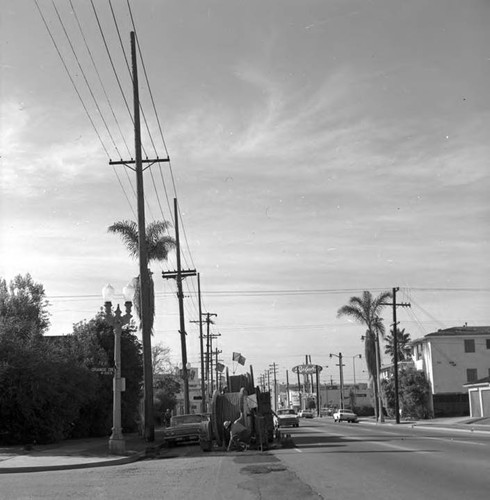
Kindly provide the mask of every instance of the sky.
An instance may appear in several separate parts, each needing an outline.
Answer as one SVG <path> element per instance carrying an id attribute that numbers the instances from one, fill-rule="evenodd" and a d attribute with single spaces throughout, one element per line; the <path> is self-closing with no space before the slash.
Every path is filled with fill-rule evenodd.
<path id="1" fill-rule="evenodd" d="M 170 163 L 154 164 L 144 172 L 146 222 L 174 219 L 173 198 L 179 199 L 183 267 L 200 273 L 203 311 L 217 314 L 211 328 L 220 357 L 232 373 L 243 373 L 251 365 L 257 378 L 275 362 L 279 381 L 308 355 L 322 368 L 321 381 L 338 380 L 338 360 L 329 354 L 343 354 L 345 382 L 368 381 L 364 361 L 353 357 L 363 353 L 363 326 L 336 315 L 339 308 L 366 289 L 376 295 L 399 286 L 398 300 L 412 304 L 397 310 L 399 324 L 416 339 L 443 327 L 490 325 L 489 195 L 490 122 L 490 4 L 484 0 L 411 0 L 133 0 L 130 4 L 142 57 L 138 63 L 144 157 L 170 157 Z M 119 238 L 106 230 L 116 220 L 136 220 L 135 172 L 124 166 L 111 166 L 108 161 L 134 158 L 133 103 L 131 80 L 118 35 L 129 59 L 131 22 L 127 0 L 93 1 L 74 0 L 2 1 L 0 39 L 1 60 L 0 275 L 8 280 L 26 272 L 45 287 L 51 318 L 50 335 L 70 334 L 74 323 L 94 317 L 102 306 L 101 287 L 110 282 L 118 292 L 139 272 Z M 173 362 L 181 360 L 176 281 L 162 279 L 160 272 L 177 269 L 174 251 L 166 262 L 152 264 L 156 293 L 156 316 L 153 342 L 170 347 Z M 196 366 L 199 362 L 197 278 L 185 279 L 185 313 L 188 359 Z M 245 367 L 232 363 L 232 352 L 240 352 L 246 359 Z M 389 306 L 382 313 L 388 329 L 393 319 Z"/>

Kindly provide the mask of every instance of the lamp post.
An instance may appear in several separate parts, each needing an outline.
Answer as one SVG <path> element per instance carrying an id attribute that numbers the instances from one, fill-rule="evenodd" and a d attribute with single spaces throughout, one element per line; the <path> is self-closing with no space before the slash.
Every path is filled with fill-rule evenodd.
<path id="1" fill-rule="evenodd" d="M 134 294 L 134 287 L 129 284 L 123 288 L 123 293 L 125 301 L 125 307 L 126 311 L 123 316 L 118 303 L 116 310 L 112 312 L 112 301 L 114 297 L 115 289 L 109 284 L 103 288 L 102 293 L 105 309 L 105 319 L 114 329 L 114 367 L 113 390 L 113 422 L 112 433 L 109 439 L 109 453 L 118 455 L 125 453 L 125 440 L 122 432 L 121 417 L 121 396 L 123 379 L 121 377 L 121 338 L 122 326 L 127 325 L 132 317 L 131 313 L 132 301 Z"/>
<path id="2" fill-rule="evenodd" d="M 354 390 L 356 390 L 356 382 L 355 365 L 355 359 L 357 358 L 361 359 L 362 357 L 361 353 L 356 355 L 352 356 L 353 362 L 353 368 L 354 386 Z"/>

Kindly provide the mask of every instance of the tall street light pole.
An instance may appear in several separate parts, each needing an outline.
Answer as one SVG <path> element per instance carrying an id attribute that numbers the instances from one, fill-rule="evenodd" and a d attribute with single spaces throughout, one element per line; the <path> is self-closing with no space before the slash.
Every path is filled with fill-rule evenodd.
<path id="1" fill-rule="evenodd" d="M 357 354 L 357 355 L 352 356 L 353 362 L 353 370 L 354 386 L 355 391 L 356 389 L 356 380 L 355 363 L 355 359 L 357 358 L 362 359 L 362 355 L 361 354 Z"/>
<path id="2" fill-rule="evenodd" d="M 122 385 L 124 381 L 121 377 L 121 335 L 123 326 L 129 324 L 132 317 L 131 313 L 132 301 L 134 294 L 134 288 L 130 285 L 124 287 L 123 292 L 125 300 L 125 307 L 126 311 L 123 316 L 118 303 L 116 310 L 112 313 L 112 302 L 114 295 L 114 288 L 109 284 L 104 287 L 102 292 L 105 308 L 105 312 L 104 316 L 106 320 L 114 329 L 114 363 L 113 396 L 113 423 L 112 432 L 109 441 L 109 451 L 111 454 L 122 455 L 125 451 L 125 440 L 122 432 L 121 413 L 121 393 L 123 389 Z"/>

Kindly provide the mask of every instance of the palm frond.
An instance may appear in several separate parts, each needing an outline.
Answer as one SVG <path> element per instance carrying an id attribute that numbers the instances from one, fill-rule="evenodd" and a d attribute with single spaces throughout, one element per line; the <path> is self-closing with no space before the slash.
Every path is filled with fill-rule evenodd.
<path id="1" fill-rule="evenodd" d="M 152 241 L 158 240 L 161 236 L 166 234 L 168 231 L 169 226 L 170 228 L 170 223 L 167 221 L 161 220 L 163 221 L 154 221 L 148 224 L 146 228 L 146 237 L 148 241 Z"/>
<path id="2" fill-rule="evenodd" d="M 337 312 L 337 317 L 346 316 L 350 317 L 359 323 L 365 323 L 366 321 L 364 314 L 364 312 L 361 308 L 348 304 L 350 305 L 345 305 L 340 308 Z"/>
<path id="3" fill-rule="evenodd" d="M 160 261 L 167 260 L 169 252 L 175 247 L 175 241 L 172 237 L 168 236 L 161 236 L 158 240 L 154 241 L 149 241 L 147 246 L 148 250 L 148 261 Z"/>
<path id="4" fill-rule="evenodd" d="M 108 232 L 119 235 L 129 252 L 131 257 L 135 258 L 139 255 L 138 236 L 138 231 L 137 224 L 133 221 L 122 220 L 124 221 L 118 221 L 108 227 Z"/>

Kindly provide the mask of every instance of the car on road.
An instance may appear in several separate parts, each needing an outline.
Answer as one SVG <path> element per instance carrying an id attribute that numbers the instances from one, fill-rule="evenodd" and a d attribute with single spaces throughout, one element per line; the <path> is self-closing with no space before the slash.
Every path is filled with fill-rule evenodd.
<path id="1" fill-rule="evenodd" d="M 198 443 L 202 440 L 207 439 L 210 423 L 209 416 L 204 414 L 185 414 L 171 417 L 170 426 L 165 429 L 163 439 L 169 446 L 177 444 L 182 442 L 191 443 L 191 442 Z"/>
<path id="2" fill-rule="evenodd" d="M 320 415 L 321 417 L 328 416 L 332 416 L 334 411 L 335 411 L 333 408 L 329 407 L 325 407 L 320 409 Z"/>
<path id="3" fill-rule="evenodd" d="M 290 426 L 295 427 L 299 427 L 299 418 L 297 413 L 292 409 L 278 409 L 274 416 L 274 423 L 276 428 Z"/>
<path id="4" fill-rule="evenodd" d="M 306 410 L 300 410 L 299 415 L 299 417 L 304 418 L 313 418 L 314 416 L 312 411 L 308 410 L 304 409 Z"/>
<path id="5" fill-rule="evenodd" d="M 336 411 L 333 415 L 334 422 L 338 422 L 345 421 L 349 422 L 358 423 L 359 422 L 357 414 L 356 414 L 350 410 L 342 409 Z"/>

